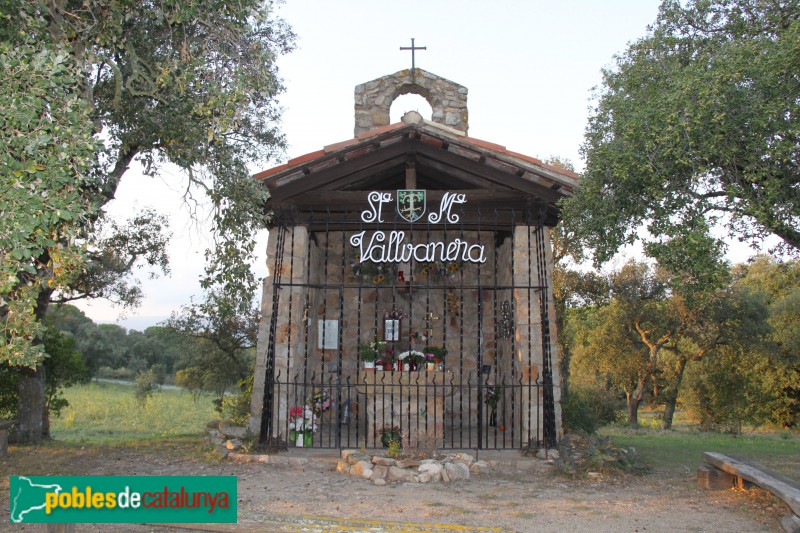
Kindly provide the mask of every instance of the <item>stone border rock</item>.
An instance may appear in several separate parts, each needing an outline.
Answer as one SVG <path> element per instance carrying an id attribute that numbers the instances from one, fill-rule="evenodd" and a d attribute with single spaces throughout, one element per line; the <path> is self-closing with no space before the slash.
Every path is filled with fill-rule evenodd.
<path id="1" fill-rule="evenodd" d="M 356 450 L 343 450 L 337 468 L 339 472 L 371 480 L 375 485 L 382 486 L 392 482 L 405 482 L 420 483 L 439 482 L 448 483 L 452 481 L 469 480 L 471 475 L 487 473 L 492 469 L 488 461 L 476 461 L 472 455 L 465 453 L 452 453 L 441 459 L 395 459 L 379 455 L 363 454 Z"/>
<path id="2" fill-rule="evenodd" d="M 221 458 L 225 458 L 231 453 L 238 451 L 243 447 L 244 443 L 242 439 L 248 438 L 249 434 L 248 428 L 241 426 L 232 424 L 229 420 L 215 420 L 207 424 L 207 434 L 206 441 L 209 446 L 213 446 L 215 451 Z"/>

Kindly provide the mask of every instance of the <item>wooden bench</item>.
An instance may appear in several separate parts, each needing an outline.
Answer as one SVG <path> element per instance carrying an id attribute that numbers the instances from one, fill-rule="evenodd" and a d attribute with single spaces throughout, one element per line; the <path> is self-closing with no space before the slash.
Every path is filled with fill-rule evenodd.
<path id="1" fill-rule="evenodd" d="M 709 464 L 701 466 L 698 470 L 698 485 L 704 488 L 718 490 L 736 487 L 745 489 L 755 485 L 769 491 L 788 505 L 794 513 L 781 519 L 781 524 L 788 533 L 800 533 L 800 484 L 759 464 L 740 458 L 733 458 L 722 454 L 711 452 L 704 452 L 704 461 Z"/>
<path id="2" fill-rule="evenodd" d="M 8 430 L 15 425 L 16 425 L 17 421 L 15 420 L 0 420 L 0 457 L 8 456 Z"/>

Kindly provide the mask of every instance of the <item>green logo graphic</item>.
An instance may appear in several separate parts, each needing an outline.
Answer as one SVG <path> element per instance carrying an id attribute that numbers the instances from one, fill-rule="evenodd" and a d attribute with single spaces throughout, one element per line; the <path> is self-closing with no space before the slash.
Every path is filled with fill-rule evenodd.
<path id="1" fill-rule="evenodd" d="M 426 208 L 426 190 L 410 190 L 397 190 L 397 211 L 400 216 L 407 221 L 412 223 L 417 221 L 424 215 Z"/>
<path id="2" fill-rule="evenodd" d="M 145 523 L 149 522 L 172 523 L 235 523 L 237 519 L 237 488 L 235 476 L 10 476 L 10 523 Z"/>

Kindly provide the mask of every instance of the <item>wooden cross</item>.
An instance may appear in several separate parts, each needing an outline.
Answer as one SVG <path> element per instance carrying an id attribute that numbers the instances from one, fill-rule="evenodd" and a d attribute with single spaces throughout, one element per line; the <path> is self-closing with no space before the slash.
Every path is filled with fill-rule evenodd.
<path id="1" fill-rule="evenodd" d="M 411 47 L 400 47 L 401 52 L 402 51 L 407 50 L 411 50 L 412 56 L 412 73 L 415 69 L 415 51 L 418 50 L 426 50 L 426 46 L 420 47 L 415 47 L 414 43 L 415 39 L 411 37 Z"/>
<path id="2" fill-rule="evenodd" d="M 433 330 L 431 322 L 433 320 L 439 320 L 439 317 L 434 315 L 432 311 L 430 311 L 425 315 L 426 323 L 426 336 L 429 340 L 433 334 Z"/>

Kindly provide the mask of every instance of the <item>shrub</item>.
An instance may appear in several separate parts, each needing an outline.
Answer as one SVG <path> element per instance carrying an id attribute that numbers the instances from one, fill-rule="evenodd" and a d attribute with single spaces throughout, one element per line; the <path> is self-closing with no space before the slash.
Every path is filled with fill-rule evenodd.
<path id="1" fill-rule="evenodd" d="M 155 374 L 152 369 L 145 372 L 140 372 L 135 379 L 135 395 L 137 400 L 140 404 L 142 406 L 146 405 L 147 401 L 158 387 Z"/>
<path id="2" fill-rule="evenodd" d="M 598 388 L 586 389 L 573 387 L 566 398 L 562 402 L 562 415 L 565 428 L 569 431 L 580 431 L 591 434 L 601 427 L 611 423 L 618 419 L 624 406 L 623 402 L 608 391 Z"/>
<path id="3" fill-rule="evenodd" d="M 250 412 L 251 400 L 253 385 L 253 375 L 248 378 L 243 380 L 238 383 L 240 392 L 234 395 L 224 396 L 222 399 L 220 410 L 224 418 L 230 419 L 234 424 L 241 425 L 248 425 Z"/>

